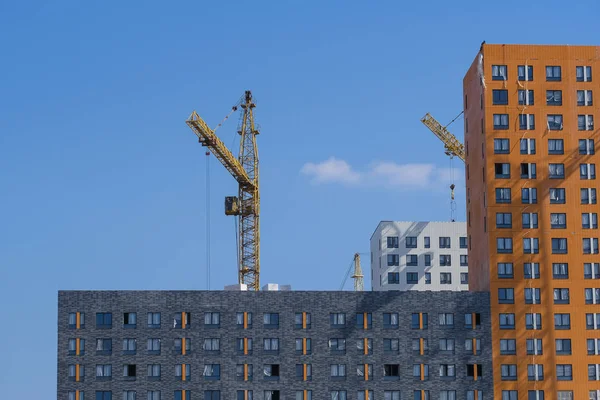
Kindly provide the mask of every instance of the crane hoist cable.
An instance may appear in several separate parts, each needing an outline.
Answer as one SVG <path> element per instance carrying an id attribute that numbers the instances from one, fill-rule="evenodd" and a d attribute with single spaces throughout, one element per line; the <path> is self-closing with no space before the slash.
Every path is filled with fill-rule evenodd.
<path id="1" fill-rule="evenodd" d="M 207 290 L 210 290 L 210 275 L 211 253 L 211 238 L 210 215 L 210 187 L 211 189 L 210 180 L 210 152 L 205 152 L 206 160 L 206 274 Z"/>

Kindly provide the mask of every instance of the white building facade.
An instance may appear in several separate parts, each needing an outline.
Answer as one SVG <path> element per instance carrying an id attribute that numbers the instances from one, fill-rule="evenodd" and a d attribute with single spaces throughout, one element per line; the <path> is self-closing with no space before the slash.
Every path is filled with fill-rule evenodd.
<path id="1" fill-rule="evenodd" d="M 370 239 L 371 255 L 371 286 L 373 291 L 398 290 L 439 291 L 443 290 L 460 291 L 468 290 L 468 255 L 467 230 L 465 222 L 425 222 L 381 221 Z"/>

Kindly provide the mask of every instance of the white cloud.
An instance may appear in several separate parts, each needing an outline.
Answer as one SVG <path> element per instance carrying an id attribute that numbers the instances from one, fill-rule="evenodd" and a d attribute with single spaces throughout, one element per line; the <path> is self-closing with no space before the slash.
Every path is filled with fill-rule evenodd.
<path id="1" fill-rule="evenodd" d="M 345 161 L 331 157 L 327 160 L 319 163 L 307 163 L 301 169 L 301 173 L 311 177 L 311 182 L 315 184 L 330 183 L 339 183 L 349 185 L 373 186 L 389 188 L 412 188 L 417 189 L 441 187 L 451 182 L 451 175 L 454 175 L 454 182 L 463 181 L 464 169 L 462 165 L 455 166 L 452 174 L 450 168 L 440 168 L 432 164 L 400 164 L 388 161 L 373 162 L 363 171 L 358 171 Z"/>
<path id="2" fill-rule="evenodd" d="M 339 160 L 334 157 L 331 157 L 327 160 L 320 163 L 307 163 L 302 167 L 301 172 L 306 175 L 312 176 L 312 183 L 332 183 L 357 184 L 361 179 L 361 175 L 358 173 L 352 170 L 351 166 L 344 160 Z"/>

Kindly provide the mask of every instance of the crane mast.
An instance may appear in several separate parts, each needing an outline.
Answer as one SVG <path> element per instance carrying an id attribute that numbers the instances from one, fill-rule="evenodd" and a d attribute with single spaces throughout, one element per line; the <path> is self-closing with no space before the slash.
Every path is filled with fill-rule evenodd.
<path id="1" fill-rule="evenodd" d="M 239 240 L 238 257 L 238 283 L 247 285 L 249 290 L 260 290 L 260 247 L 259 222 L 260 206 L 259 183 L 259 164 L 256 137 L 259 133 L 255 126 L 253 111 L 255 107 L 250 90 L 246 91 L 241 102 L 232 107 L 232 112 L 237 110 L 239 104 L 242 110 L 242 116 L 238 130 L 241 137 L 240 142 L 240 151 L 237 159 L 199 115 L 194 110 L 186 122 L 196 135 L 200 143 L 208 148 L 238 182 L 238 197 L 230 196 L 225 198 L 225 214 L 238 217 Z"/>
<path id="2" fill-rule="evenodd" d="M 364 275 L 363 275 L 361 266 L 360 261 L 360 255 L 359 253 L 355 253 L 354 258 L 354 275 L 353 273 L 352 277 L 354 280 L 354 290 L 357 291 L 363 291 L 364 289 Z"/>

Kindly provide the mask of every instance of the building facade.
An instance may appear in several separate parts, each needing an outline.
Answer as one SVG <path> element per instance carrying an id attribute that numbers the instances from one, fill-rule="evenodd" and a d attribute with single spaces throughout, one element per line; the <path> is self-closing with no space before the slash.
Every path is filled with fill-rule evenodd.
<path id="1" fill-rule="evenodd" d="M 227 291 L 59 291 L 58 299 L 58 400 L 190 400 L 304 400 L 321 399 L 344 400 L 438 400 L 492 400 L 492 371 L 490 338 L 489 294 L 470 292 L 349 292 L 265 291 L 259 292 Z"/>
<path id="2" fill-rule="evenodd" d="M 593 122 L 598 115 L 600 88 L 600 47 L 569 46 L 500 45 L 484 44 L 464 78 L 464 98 L 467 204 L 467 223 L 470 263 L 470 289 L 477 291 L 491 291 L 491 301 L 495 399 L 517 400 L 564 399 L 598 399 L 600 395 L 600 283 L 598 244 L 596 163 L 600 160 L 593 149 L 599 133 Z"/>
<path id="3" fill-rule="evenodd" d="M 372 290 L 412 290 L 429 291 L 450 290 L 455 291 L 468 290 L 468 270 L 467 239 L 466 222 L 413 222 L 381 221 L 378 225 L 370 240 L 371 254 L 371 284 Z"/>

